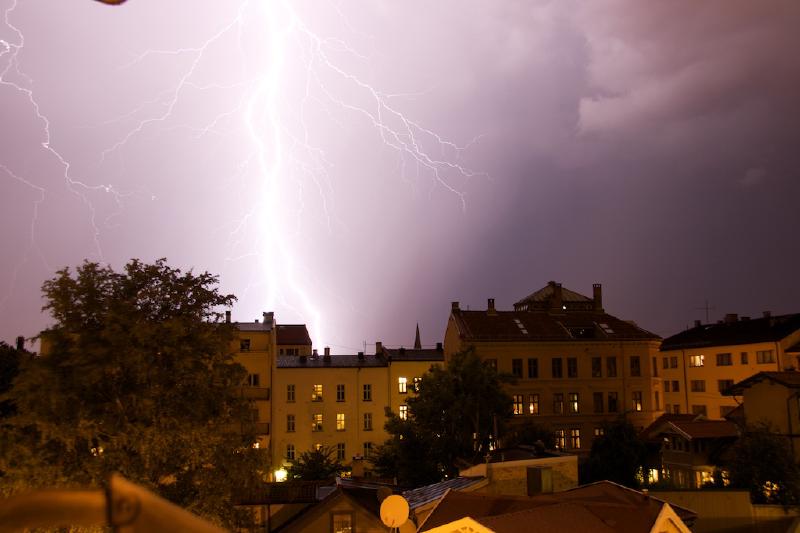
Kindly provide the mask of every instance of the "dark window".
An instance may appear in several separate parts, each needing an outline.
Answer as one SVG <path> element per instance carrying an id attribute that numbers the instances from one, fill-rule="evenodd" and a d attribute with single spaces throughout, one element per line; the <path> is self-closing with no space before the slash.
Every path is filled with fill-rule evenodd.
<path id="1" fill-rule="evenodd" d="M 250 350 L 251 343 L 250 339 L 240 339 L 240 351 L 245 352 L 249 352 Z"/>
<path id="2" fill-rule="evenodd" d="M 676 356 L 671 356 L 670 359 L 670 368 L 677 368 L 678 366 L 678 357 Z"/>
<path id="3" fill-rule="evenodd" d="M 657 359 L 658 358 L 654 357 L 652 359 L 652 369 L 653 375 L 654 377 L 658 377 L 658 372 Z"/>
<path id="4" fill-rule="evenodd" d="M 567 358 L 567 362 L 568 378 L 578 378 L 578 369 L 577 358 Z"/>
<path id="5" fill-rule="evenodd" d="M 748 364 L 748 352 L 741 352 L 740 357 L 741 364 Z"/>
<path id="6" fill-rule="evenodd" d="M 345 385 L 343 384 L 337 384 L 336 391 L 336 401 L 339 402 L 344 402 L 345 400 Z"/>
<path id="7" fill-rule="evenodd" d="M 703 380 L 692 380 L 690 384 L 691 386 L 691 391 L 694 392 L 705 392 L 706 388 L 705 387 L 705 381 Z"/>
<path id="8" fill-rule="evenodd" d="M 528 378 L 538 378 L 538 358 L 528 358 Z"/>
<path id="9" fill-rule="evenodd" d="M 290 384 L 288 385 L 287 386 L 287 402 L 294 402 L 295 400 L 295 386 L 294 384 Z"/>
<path id="10" fill-rule="evenodd" d="M 660 395 L 659 391 L 654 391 L 654 408 L 655 410 L 659 410 L 661 409 L 660 402 Z"/>
<path id="11" fill-rule="evenodd" d="M 721 353 L 716 355 L 716 366 L 732 366 L 732 353 Z"/>
<path id="12" fill-rule="evenodd" d="M 691 406 L 692 414 L 697 415 L 701 415 L 707 416 L 707 406 L 705 405 L 693 405 Z"/>
<path id="13" fill-rule="evenodd" d="M 607 405 L 609 413 L 614 413 L 618 412 L 618 392 L 608 392 L 608 400 Z"/>
<path id="14" fill-rule="evenodd" d="M 254 387 L 259 387 L 260 385 L 260 375 L 258 374 L 249 374 L 248 377 L 248 385 Z"/>
<path id="15" fill-rule="evenodd" d="M 603 413 L 603 392 L 593 392 L 593 413 Z"/>
<path id="16" fill-rule="evenodd" d="M 591 362 L 592 377 L 597 378 L 602 377 L 602 359 L 599 357 L 592 357 Z"/>
<path id="17" fill-rule="evenodd" d="M 518 378 L 522 378 L 523 370 L 523 364 L 522 359 L 512 359 L 512 375 Z"/>
<path id="18" fill-rule="evenodd" d="M 666 380 L 664 382 L 664 391 L 666 392 L 670 392 L 670 381 Z"/>
<path id="19" fill-rule="evenodd" d="M 553 410 L 554 414 L 564 414 L 564 397 L 563 393 L 555 393 L 553 397 Z"/>
<path id="20" fill-rule="evenodd" d="M 291 414 L 287 414 L 287 432 L 294 432 L 295 430 L 295 415 Z"/>
<path id="21" fill-rule="evenodd" d="M 607 377 L 617 377 L 617 361 L 616 357 L 607 357 L 606 361 Z"/>
<path id="22" fill-rule="evenodd" d="M 731 387 L 734 383 L 734 381 L 730 379 L 726 379 L 724 380 L 718 380 L 718 388 L 719 392 L 722 392 Z"/>
<path id="23" fill-rule="evenodd" d="M 762 350 L 756 352 L 757 358 L 757 364 L 775 363 L 775 358 L 773 350 Z"/>
<path id="24" fill-rule="evenodd" d="M 372 384 L 363 384 L 363 393 L 362 397 L 363 401 L 371 401 L 372 399 L 371 390 L 372 392 L 371 385 Z"/>
<path id="25" fill-rule="evenodd" d="M 672 392 L 679 392 L 680 390 L 679 381 L 675 380 L 673 380 L 672 383 Z"/>
<path id="26" fill-rule="evenodd" d="M 346 458 L 345 447 L 345 443 L 338 443 L 337 446 L 337 460 L 340 461 L 344 461 Z"/>
<path id="27" fill-rule="evenodd" d="M 552 358 L 552 378 L 563 378 L 563 362 L 561 358 Z"/>
<path id="28" fill-rule="evenodd" d="M 630 375 L 633 377 L 637 377 L 641 376 L 641 365 L 639 356 L 631 356 L 630 361 Z"/>
<path id="29" fill-rule="evenodd" d="M 667 369 L 669 368 L 669 358 L 667 357 L 663 357 L 663 361 L 662 368 Z"/>

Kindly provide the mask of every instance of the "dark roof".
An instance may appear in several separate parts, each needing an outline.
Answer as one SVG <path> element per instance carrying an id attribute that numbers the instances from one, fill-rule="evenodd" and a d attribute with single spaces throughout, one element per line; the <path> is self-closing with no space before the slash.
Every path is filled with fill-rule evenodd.
<path id="1" fill-rule="evenodd" d="M 785 352 L 792 353 L 796 353 L 800 352 L 800 342 L 799 342 L 795 344 L 787 348 L 786 348 Z"/>
<path id="2" fill-rule="evenodd" d="M 277 356 L 277 368 L 351 368 L 374 367 L 386 367 L 387 363 L 385 359 L 371 355 L 331 355 L 329 362 L 325 360 L 325 356 Z"/>
<path id="3" fill-rule="evenodd" d="M 608 340 L 630 340 L 634 339 L 657 340 L 659 336 L 643 329 L 628 321 L 624 321 L 604 312 L 580 311 L 568 311 L 556 314 L 543 311 L 469 311 L 454 309 L 452 315 L 462 339 L 472 340 L 528 342 L 535 341 L 568 341 L 585 340 L 589 341 Z"/>
<path id="4" fill-rule="evenodd" d="M 642 432 L 643 437 L 648 440 L 655 440 L 657 436 L 665 432 L 678 432 L 688 439 L 723 438 L 733 438 L 739 435 L 738 427 L 734 423 L 727 420 L 709 420 L 701 415 L 685 414 L 664 414 L 659 417 Z"/>
<path id="5" fill-rule="evenodd" d="M 240 331 L 246 331 L 250 332 L 259 331 L 265 331 L 267 332 L 272 331 L 272 325 L 273 324 L 255 321 L 253 322 L 235 322 L 234 324 L 236 328 Z"/>
<path id="6" fill-rule="evenodd" d="M 277 345 L 311 345 L 312 343 L 307 328 L 305 324 L 292 324 L 282 325 L 278 324 L 276 330 L 276 341 Z"/>
<path id="7" fill-rule="evenodd" d="M 515 303 L 514 305 L 518 306 L 526 304 L 545 303 L 549 303 L 553 297 L 556 289 L 556 283 L 552 281 L 547 285 Z M 562 303 L 593 303 L 593 299 L 587 297 L 564 287 L 561 287 L 562 299 Z"/>
<path id="8" fill-rule="evenodd" d="M 792 389 L 800 388 L 800 372 L 794 371 L 776 371 L 772 372 L 761 372 L 750 377 L 733 385 L 724 391 L 722 395 L 730 396 L 741 395 L 744 390 L 759 382 L 766 380 L 779 384 Z"/>
<path id="9" fill-rule="evenodd" d="M 776 342 L 782 340 L 792 333 L 800 329 L 800 313 L 777 316 L 765 317 L 755 319 L 731 321 L 714 324 L 702 324 L 667 338 L 662 342 L 661 351 L 670 350 L 768 342 Z"/>
<path id="10" fill-rule="evenodd" d="M 401 348 L 384 348 L 384 352 L 387 357 L 391 357 L 392 361 L 444 361 L 443 351 L 436 349 L 409 349 L 401 347 Z"/>
<path id="11" fill-rule="evenodd" d="M 447 492 L 425 521 L 420 530 L 424 531 L 469 516 L 496 531 L 551 531 L 555 530 L 596 531 L 649 532 L 665 502 L 659 499 L 608 481 L 602 481 L 562 492 L 529 497 L 498 496 L 452 491 Z M 680 507 L 672 506 L 678 516 L 690 526 L 696 517 L 694 512 Z"/>
<path id="12" fill-rule="evenodd" d="M 525 445 L 520 445 L 513 448 L 507 448 L 495 449 L 489 452 L 489 463 L 499 463 L 503 462 L 547 458 L 571 455 L 557 452 L 544 450 L 538 451 L 535 446 Z M 473 464 L 480 464 L 485 462 L 485 458 L 481 458 Z"/>
<path id="13" fill-rule="evenodd" d="M 456 490 L 467 488 L 484 481 L 486 478 L 481 476 L 467 477 L 462 477 L 458 477 L 403 492 L 402 495 L 408 502 L 411 509 L 414 509 L 438 499 L 449 489 Z"/>

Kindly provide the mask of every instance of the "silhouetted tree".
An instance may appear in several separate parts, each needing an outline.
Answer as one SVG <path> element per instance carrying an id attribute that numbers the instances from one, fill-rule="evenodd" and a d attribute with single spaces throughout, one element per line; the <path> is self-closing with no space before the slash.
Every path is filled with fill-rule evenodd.
<path id="1" fill-rule="evenodd" d="M 7 395 L 18 410 L 0 448 L 0 470 L 5 471 L 5 490 L 42 486 L 99 485 L 114 471 L 157 492 L 184 507 L 227 524 L 233 523 L 235 513 L 229 501 L 232 488 L 255 482 L 260 467 L 265 463 L 264 450 L 253 450 L 249 406 L 236 390 L 247 374 L 232 358 L 233 326 L 224 322 L 220 309 L 232 305 L 235 297 L 218 293 L 216 277 L 206 272 L 198 274 L 170 268 L 163 258 L 150 265 L 132 259 L 121 274 L 97 263 L 85 262 L 73 273 L 66 267 L 42 285 L 47 309 L 56 323 L 41 335 L 43 355 L 24 361 L 14 385 Z"/>
<path id="2" fill-rule="evenodd" d="M 795 506 L 800 504 L 800 471 L 786 439 L 776 434 L 768 424 L 758 424 L 747 428 L 731 449 L 727 466 L 729 470 L 731 487 L 749 490 L 753 503 L 761 503 L 780 504 L 786 506 Z"/>
<path id="3" fill-rule="evenodd" d="M 587 465 L 588 481 L 609 480 L 636 489 L 640 484 L 638 476 L 643 470 L 646 458 L 646 447 L 632 424 L 626 420 L 621 418 L 612 422 L 605 422 L 601 425 L 604 433 L 593 441 Z"/>
<path id="4" fill-rule="evenodd" d="M 503 447 L 513 447 L 519 445 L 536 445 L 540 443 L 544 449 L 553 449 L 555 446 L 555 436 L 552 428 L 548 425 L 539 423 L 532 421 L 527 421 L 510 429 L 508 434 L 503 440 Z"/>
<path id="5" fill-rule="evenodd" d="M 296 460 L 292 461 L 288 470 L 288 478 L 307 481 L 324 480 L 330 479 L 340 474 L 344 469 L 343 465 L 335 458 L 336 450 L 332 447 L 323 447 L 318 449 L 313 449 L 302 453 Z"/>

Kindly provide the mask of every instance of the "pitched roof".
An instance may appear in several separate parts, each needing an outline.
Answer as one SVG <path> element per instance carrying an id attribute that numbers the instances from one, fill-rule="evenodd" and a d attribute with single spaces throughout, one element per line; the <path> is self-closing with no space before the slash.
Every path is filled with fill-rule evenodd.
<path id="1" fill-rule="evenodd" d="M 443 350 L 435 349 L 407 349 L 402 347 L 400 348 L 388 348 L 384 347 L 384 353 L 386 357 L 391 357 L 391 361 L 433 361 L 435 362 L 444 360 Z"/>
<path id="2" fill-rule="evenodd" d="M 559 314 L 553 314 L 541 311 L 497 311 L 490 313 L 486 311 L 469 311 L 454 309 L 452 315 L 462 339 L 469 340 L 528 342 L 538 341 L 623 340 L 658 340 L 659 336 L 643 329 L 631 322 L 622 320 L 603 312 L 581 311 L 569 311 Z"/>
<path id="3" fill-rule="evenodd" d="M 739 436 L 738 426 L 727 420 L 709 420 L 701 415 L 687 414 L 663 414 L 641 432 L 644 439 L 653 440 L 659 435 L 665 432 L 676 432 L 688 439 L 721 438 L 730 438 Z"/>
<path id="4" fill-rule="evenodd" d="M 795 389 L 800 388 L 800 372 L 794 371 L 774 371 L 772 372 L 761 372 L 750 377 L 733 385 L 724 391 L 722 395 L 730 396 L 741 395 L 743 391 L 757 383 L 765 380 L 785 386 L 785 387 Z"/>
<path id="5" fill-rule="evenodd" d="M 462 490 L 473 486 L 483 482 L 487 479 L 483 476 L 463 477 L 459 476 L 436 483 L 403 492 L 402 495 L 408 502 L 411 510 L 439 499 L 448 489 L 457 490 Z"/>
<path id="6" fill-rule="evenodd" d="M 324 356 L 277 356 L 277 368 L 353 368 L 376 367 L 387 367 L 387 362 L 385 359 L 371 355 L 331 355 L 328 362 Z"/>
<path id="7" fill-rule="evenodd" d="M 524 530 L 533 531 L 573 530 L 578 531 L 618 531 L 634 533 L 650 532 L 665 502 L 606 480 L 562 492 L 529 497 L 499 496 L 448 491 L 422 525 L 419 531 L 425 531 L 467 516 L 499 532 Z M 674 506 L 675 513 L 690 526 L 697 515 L 690 510 Z"/>
<path id="8" fill-rule="evenodd" d="M 800 329 L 800 313 L 776 316 L 764 317 L 756 319 L 739 320 L 714 324 L 702 324 L 667 338 L 662 342 L 661 351 L 692 348 L 696 348 L 780 341 L 792 333 Z"/>
<path id="9" fill-rule="evenodd" d="M 312 343 L 307 328 L 305 324 L 278 324 L 276 330 L 276 341 L 277 345 L 311 345 Z"/>
<path id="10" fill-rule="evenodd" d="M 526 304 L 549 303 L 555 294 L 557 285 L 554 281 L 550 281 L 547 285 L 515 303 L 515 307 Z M 587 297 L 564 287 L 561 287 L 561 297 L 563 303 L 584 303 L 593 304 L 593 299 Z"/>

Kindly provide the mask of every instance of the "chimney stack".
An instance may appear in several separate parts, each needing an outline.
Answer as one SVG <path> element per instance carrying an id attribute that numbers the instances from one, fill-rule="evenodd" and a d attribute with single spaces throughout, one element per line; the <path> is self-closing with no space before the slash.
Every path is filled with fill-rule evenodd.
<path id="1" fill-rule="evenodd" d="M 226 323 L 230 323 L 231 321 L 231 312 L 230 310 L 226 310 L 225 313 L 225 319 Z"/>
<path id="2" fill-rule="evenodd" d="M 599 312 L 603 312 L 602 295 L 602 285 L 599 283 L 595 283 L 593 286 L 593 305 L 594 311 Z"/>
<path id="3" fill-rule="evenodd" d="M 383 348 L 382 343 L 381 341 L 377 341 L 375 350 L 376 356 L 380 356 L 383 355 Z"/>
<path id="4" fill-rule="evenodd" d="M 549 284 L 552 289 L 553 293 L 550 301 L 551 305 L 551 309 L 561 311 L 563 307 L 563 297 L 562 288 L 561 284 L 554 281 L 550 281 Z"/>
<path id="5" fill-rule="evenodd" d="M 16 339 L 16 349 L 19 351 L 24 351 L 25 340 L 24 336 L 18 336 Z"/>
<path id="6" fill-rule="evenodd" d="M 738 314 L 734 313 L 727 313 L 725 316 L 725 323 L 736 323 L 738 320 Z"/>
<path id="7" fill-rule="evenodd" d="M 436 351 L 438 352 L 442 352 L 443 350 L 443 343 L 439 342 L 437 342 L 436 345 Z"/>
<path id="8" fill-rule="evenodd" d="M 330 347 L 326 346 L 324 349 L 324 355 L 329 357 L 330 355 Z"/>
<path id="9" fill-rule="evenodd" d="M 700 327 L 701 325 L 701 321 L 698 319 L 697 318 L 694 322 L 694 327 Z"/>
<path id="10" fill-rule="evenodd" d="M 312 352 L 312 357 L 317 358 L 318 356 L 318 351 L 317 349 L 313 349 Z"/>
<path id="11" fill-rule="evenodd" d="M 495 307 L 495 302 L 494 298 L 489 298 L 487 304 L 487 314 L 490 315 L 496 315 L 497 313 Z"/>
<path id="12" fill-rule="evenodd" d="M 763 311 L 763 318 L 767 318 L 767 319 L 771 318 L 771 311 L 767 310 L 768 311 Z"/>
<path id="13" fill-rule="evenodd" d="M 459 303 L 458 301 L 454 301 L 452 302 L 451 303 L 451 311 L 458 311 L 459 309 Z"/>

